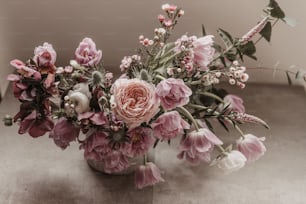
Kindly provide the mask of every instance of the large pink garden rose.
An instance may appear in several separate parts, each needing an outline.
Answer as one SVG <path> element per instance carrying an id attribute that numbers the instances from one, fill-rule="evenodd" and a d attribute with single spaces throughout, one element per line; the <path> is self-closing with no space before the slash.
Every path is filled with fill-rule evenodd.
<path id="1" fill-rule="evenodd" d="M 96 45 L 94 41 L 90 38 L 84 38 L 80 43 L 78 47 L 75 52 L 75 58 L 77 62 L 81 65 L 93 67 L 91 66 L 95 66 L 99 64 L 102 58 L 102 51 L 96 49 Z"/>
<path id="2" fill-rule="evenodd" d="M 148 123 L 151 119 L 159 110 L 159 100 L 156 96 L 155 91 L 155 87 L 147 82 L 139 79 L 119 79 L 113 84 L 112 89 L 113 94 L 111 100 L 112 108 L 116 115 L 117 119 L 124 121 L 127 125 L 130 130 L 140 125 L 141 123 L 146 122 Z"/>
<path id="3" fill-rule="evenodd" d="M 161 104 L 165 110 L 170 110 L 176 108 L 176 107 L 185 105 L 189 102 L 189 98 L 192 94 L 192 93 L 191 89 L 187 86 L 185 84 L 182 79 L 169 78 L 163 80 L 157 85 L 156 89 L 156 93 L 160 99 L 161 100 Z"/>

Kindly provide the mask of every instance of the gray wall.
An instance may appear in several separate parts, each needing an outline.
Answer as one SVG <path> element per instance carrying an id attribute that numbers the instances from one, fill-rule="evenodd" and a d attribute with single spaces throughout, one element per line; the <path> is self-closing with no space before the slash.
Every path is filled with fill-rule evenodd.
<path id="1" fill-rule="evenodd" d="M 81 39 L 86 36 L 92 37 L 103 51 L 104 64 L 111 69 L 117 69 L 123 56 L 132 54 L 138 44 L 138 35 L 143 34 L 150 37 L 154 28 L 158 26 L 156 17 L 161 11 L 160 6 L 167 1 L 159 0 L 62 0 L 0 0 L 0 74 L 1 78 L 0 82 L 1 90 L 5 89 L 7 83 L 4 77 L 13 70 L 9 65 L 9 61 L 14 58 L 25 60 L 32 56 L 34 47 L 47 41 L 54 46 L 58 54 L 57 65 L 64 65 L 68 63 Z M 208 32 L 214 34 L 216 28 L 220 27 L 231 32 L 234 36 L 241 36 L 259 20 L 262 8 L 267 4 L 269 0 L 233 0 L 229 1 L 213 0 L 189 0 L 175 1 L 168 1 L 181 6 L 185 11 L 185 15 L 177 27 L 173 39 L 185 33 L 201 35 L 201 23 L 205 24 Z M 293 65 L 304 67 L 305 61 L 306 47 L 303 40 L 306 35 L 306 31 L 304 9 L 306 5 L 306 1 L 294 0 L 290 1 L 278 0 L 280 4 L 290 17 L 297 19 L 298 23 L 297 27 L 291 28 L 283 23 L 277 25 L 270 44 L 263 41 L 259 43 L 258 55 L 260 62 L 247 61 L 248 67 L 272 67 L 279 61 L 279 68 L 285 69 Z M 271 81 L 270 75 L 264 78 L 256 73 L 252 80 L 265 81 Z"/>

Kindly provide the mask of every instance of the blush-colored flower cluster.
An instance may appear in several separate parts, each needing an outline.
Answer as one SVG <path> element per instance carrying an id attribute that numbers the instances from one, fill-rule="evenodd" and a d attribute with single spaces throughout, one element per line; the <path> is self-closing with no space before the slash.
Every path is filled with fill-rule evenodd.
<path id="1" fill-rule="evenodd" d="M 173 42 L 169 42 L 169 38 L 179 20 L 186 12 L 172 4 L 164 4 L 161 9 L 166 13 L 157 15 L 160 27 L 154 29 L 153 38 L 139 36 L 140 47 L 134 55 L 123 57 L 120 65 L 121 75 L 118 79 L 102 65 L 102 50 L 98 49 L 93 39 L 86 37 L 79 43 L 69 64 L 62 66 L 56 66 L 57 53 L 49 42 L 35 48 L 33 57 L 25 62 L 16 59 L 11 61 L 11 65 L 16 69 L 16 74 L 10 74 L 8 78 L 12 83 L 14 96 L 20 101 L 20 109 L 13 119 L 19 126 L 18 133 L 38 137 L 48 134 L 55 144 L 62 149 L 68 148 L 71 143 L 78 142 L 86 160 L 100 164 L 106 173 L 122 172 L 132 166 L 134 158 L 143 157 L 143 163 L 137 164 L 135 175 L 135 182 L 137 189 L 153 185 L 164 180 L 157 165 L 148 159 L 149 152 L 163 141 L 171 144 L 171 140 L 178 140 L 177 157 L 194 165 L 205 163 L 215 164 L 227 173 L 240 169 L 249 162 L 257 160 L 265 154 L 264 137 L 258 137 L 252 134 L 244 134 L 238 126 L 243 123 L 253 123 L 269 127 L 266 123 L 258 117 L 248 114 L 240 97 L 229 93 L 224 89 L 217 86 L 221 81 L 226 81 L 243 89 L 249 77 L 246 67 L 241 64 L 245 55 L 254 58 L 254 46 L 251 40 L 265 25 L 278 18 L 271 13 L 271 4 L 266 12 L 265 20 L 241 38 L 232 38 L 228 32 L 221 29 L 218 32 L 225 45 L 223 47 L 215 42 L 215 37 L 204 32 L 202 36 L 183 36 Z M 231 125 L 237 130 L 239 137 L 226 147 L 222 135 L 216 135 L 211 122 L 218 121 L 227 131 Z"/>

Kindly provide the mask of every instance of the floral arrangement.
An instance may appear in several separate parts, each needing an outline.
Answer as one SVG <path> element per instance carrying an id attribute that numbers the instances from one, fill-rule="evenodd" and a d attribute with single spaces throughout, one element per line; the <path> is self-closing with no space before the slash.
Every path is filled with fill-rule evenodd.
<path id="1" fill-rule="evenodd" d="M 257 117 L 246 113 L 242 99 L 217 86 L 222 81 L 226 81 L 231 85 L 243 89 L 249 77 L 242 63 L 245 55 L 256 60 L 254 36 L 259 35 L 270 41 L 272 23 L 286 17 L 275 0 L 271 0 L 261 21 L 241 38 L 234 38 L 226 31 L 222 29 L 217 30 L 225 45 L 218 45 L 214 40 L 214 36 L 206 34 L 203 26 L 203 36 L 199 37 L 184 35 L 174 42 L 167 42 L 178 21 L 184 14 L 183 10 L 174 5 L 166 4 L 162 5 L 163 14 L 157 15 L 161 26 L 153 31 L 155 36 L 151 39 L 139 35 L 140 46 L 136 55 L 123 57 L 120 67 L 122 75 L 114 81 L 113 74 L 105 69 L 101 63 L 102 53 L 91 38 L 84 38 L 75 51 L 75 57 L 67 67 L 55 66 L 57 55 L 51 44 L 47 43 L 35 48 L 33 57 L 26 62 L 15 59 L 11 61 L 11 65 L 16 68 L 17 74 L 10 74 L 7 79 L 12 81 L 14 95 L 20 102 L 20 109 L 13 119 L 19 126 L 18 134 L 28 133 L 33 139 L 48 134 L 57 146 L 65 150 L 71 142 L 78 142 L 86 160 L 102 162 L 105 173 L 119 172 L 129 167 L 131 158 L 144 157 L 144 162 L 135 169 L 135 181 L 137 188 L 153 185 L 164 180 L 157 165 L 147 159 L 147 152 L 161 141 L 170 143 L 172 139 L 180 138 L 177 157 L 194 165 L 204 162 L 217 166 L 226 172 L 238 170 L 248 162 L 257 161 L 265 152 L 264 137 L 260 138 L 250 134 L 244 134 L 238 126 L 243 123 L 253 123 L 268 126 L 264 121 Z M 225 145 L 219 136 L 215 135 L 212 123 L 218 121 L 227 131 L 229 126 L 235 127 L 239 134 L 237 140 Z M 219 151 L 218 157 L 212 158 L 212 153 L 215 149 Z"/>

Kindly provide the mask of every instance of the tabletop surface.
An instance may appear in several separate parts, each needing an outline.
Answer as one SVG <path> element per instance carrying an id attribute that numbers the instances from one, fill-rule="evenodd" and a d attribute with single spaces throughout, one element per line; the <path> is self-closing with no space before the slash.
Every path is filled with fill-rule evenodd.
<path id="1" fill-rule="evenodd" d="M 162 175 L 166 181 L 153 187 L 148 187 L 141 190 L 134 189 L 134 175 L 118 176 L 112 176 L 98 173 L 91 170 L 83 159 L 83 152 L 78 149 L 78 145 L 74 143 L 64 151 L 55 146 L 53 142 L 47 135 L 36 139 L 23 135 L 17 135 L 17 126 L 5 127 L 1 123 L 0 146 L 0 203 L 15 204 L 72 204 L 93 203 L 124 204 L 128 203 L 135 204 L 162 204 L 166 203 L 185 204 L 211 203 L 216 204 L 265 203 L 292 204 L 306 203 L 306 160 L 305 156 L 306 138 L 306 99 L 303 88 L 278 85 L 262 85 L 250 84 L 243 92 L 233 89 L 233 92 L 239 94 L 244 99 L 247 112 L 258 116 L 265 120 L 270 125 L 271 129 L 267 130 L 260 126 L 252 125 L 242 125 L 241 128 L 247 133 L 252 133 L 257 136 L 265 136 L 267 151 L 264 157 L 254 163 L 249 164 L 240 171 L 225 175 L 215 167 L 210 167 L 204 163 L 199 166 L 191 166 L 176 158 L 178 141 L 174 141 L 170 146 L 162 142 L 155 150 L 155 161 L 162 171 Z M 15 114 L 19 107 L 18 101 L 13 98 L 12 90 L 9 90 L 0 106 L 1 118 L 6 114 Z M 228 135 L 224 129 L 216 124 L 216 133 L 219 137 L 231 139 L 237 138 L 237 133 L 232 129 Z"/>

